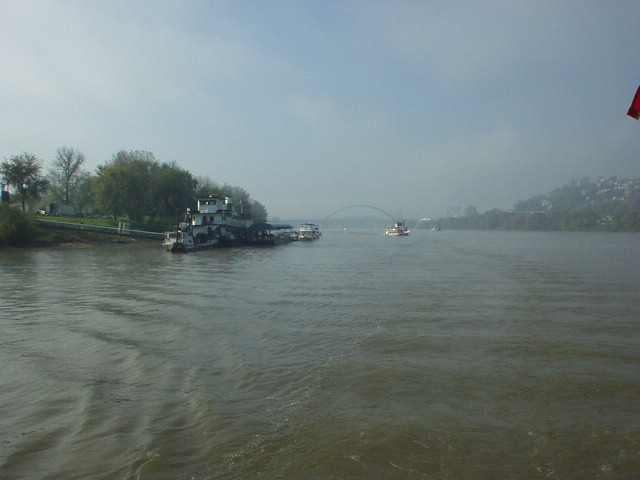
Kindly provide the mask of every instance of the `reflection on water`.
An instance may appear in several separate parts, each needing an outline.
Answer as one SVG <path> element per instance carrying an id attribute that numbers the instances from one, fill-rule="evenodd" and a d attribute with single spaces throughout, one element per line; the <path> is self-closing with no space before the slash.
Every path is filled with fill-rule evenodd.
<path id="1" fill-rule="evenodd" d="M 154 244 L 24 251 L 0 251 L 0 406 L 0 478 L 31 479 L 351 478 L 634 478 L 640 470 L 638 403 L 640 396 L 639 269 L 640 238 L 634 235 L 484 232 L 417 232 L 408 237 L 387 237 L 375 231 L 326 231 L 320 241 L 270 248 L 218 250 L 173 256 Z"/>

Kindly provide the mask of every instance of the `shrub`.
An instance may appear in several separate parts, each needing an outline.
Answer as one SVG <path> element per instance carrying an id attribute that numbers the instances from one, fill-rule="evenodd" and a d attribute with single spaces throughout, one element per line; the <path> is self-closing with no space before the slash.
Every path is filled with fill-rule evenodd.
<path id="1" fill-rule="evenodd" d="M 12 207 L 6 203 L 0 203 L 0 245 L 15 246 L 20 246 L 32 243 L 35 239 L 35 227 L 33 222 L 27 214 L 16 208 Z"/>

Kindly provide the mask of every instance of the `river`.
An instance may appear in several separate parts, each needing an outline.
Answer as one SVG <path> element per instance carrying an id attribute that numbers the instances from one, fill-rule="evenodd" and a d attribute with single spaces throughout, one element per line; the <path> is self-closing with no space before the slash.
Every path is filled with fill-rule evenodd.
<path id="1" fill-rule="evenodd" d="M 234 248 L 182 254 L 167 253 L 157 243 L 0 251 L 0 479 L 326 479 L 638 479 L 640 470 L 640 235 L 542 232 L 413 231 L 409 237 L 387 237 L 379 230 L 326 230 L 320 240 L 266 248 Z"/>

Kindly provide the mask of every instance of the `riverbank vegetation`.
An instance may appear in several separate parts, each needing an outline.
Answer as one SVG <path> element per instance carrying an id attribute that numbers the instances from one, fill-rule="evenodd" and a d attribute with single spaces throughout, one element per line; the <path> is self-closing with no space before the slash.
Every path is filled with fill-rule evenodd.
<path id="1" fill-rule="evenodd" d="M 33 221 L 29 217 L 26 213 L 3 202 L 0 205 L 0 246 L 9 246 L 28 245 L 32 244 L 38 233 Z"/>
<path id="2" fill-rule="evenodd" d="M 6 203 L 0 203 L 0 248 L 13 247 L 41 247 L 61 245 L 91 245 L 128 242 L 135 240 L 130 238 L 116 235 L 107 235 L 88 231 L 63 229 L 50 226 L 44 227 L 38 224 L 35 220 L 37 218 L 34 214 L 25 212 Z M 65 218 L 64 222 L 81 222 L 85 224 L 100 226 L 113 226 L 113 221 L 108 219 L 72 218 Z"/>
<path id="3" fill-rule="evenodd" d="M 256 222 L 267 221 L 267 210 L 261 203 L 251 198 L 250 194 L 241 187 L 217 183 L 209 177 L 197 177 L 174 162 L 159 162 L 151 152 L 141 151 L 120 151 L 109 160 L 98 166 L 93 174 L 84 169 L 85 155 L 69 146 L 58 149 L 48 173 L 44 173 L 44 162 L 31 153 L 16 154 L 0 163 L 0 177 L 7 188 L 3 193 L 3 205 L 7 205 L 7 196 L 13 205 L 20 205 L 22 211 L 18 214 L 18 209 L 7 210 L 3 207 L 0 228 L 0 244 L 9 245 L 37 243 L 55 237 L 55 230 L 38 228 L 26 212 L 54 215 L 64 214 L 67 221 L 74 215 L 81 218 L 83 222 L 106 222 L 110 226 L 117 226 L 118 221 L 127 221 L 132 228 L 154 231 L 164 231 L 175 225 L 176 218 L 188 208 L 195 208 L 197 198 L 212 196 L 231 196 L 235 210 L 251 215 Z M 57 236 L 70 236 L 67 232 Z"/>
<path id="4" fill-rule="evenodd" d="M 152 153 L 145 151 L 120 151 L 109 160 L 99 165 L 93 174 L 83 169 L 85 156 L 73 148 L 63 147 L 58 149 L 55 159 L 48 172 L 44 173 L 44 162 L 31 153 L 15 155 L 0 163 L 0 175 L 3 184 L 10 186 L 12 203 L 20 203 L 24 211 L 45 210 L 46 205 L 54 204 L 72 206 L 77 215 L 110 216 L 114 221 L 127 220 L 132 222 L 173 223 L 177 213 L 196 206 L 196 201 L 198 197 L 231 195 L 236 209 L 252 215 L 256 221 L 267 221 L 267 209 L 241 187 L 218 183 L 206 176 L 197 177 L 174 162 L 159 162 Z"/>
<path id="5" fill-rule="evenodd" d="M 472 205 L 463 210 L 460 215 L 438 219 L 442 229 L 520 230 L 577 231 L 603 231 L 640 232 L 640 179 L 611 177 L 594 179 L 584 178 L 554 190 L 545 195 L 537 195 L 527 200 L 517 202 L 511 211 L 496 209 L 480 214 Z M 429 228 L 429 224 L 424 222 L 424 228 Z"/>

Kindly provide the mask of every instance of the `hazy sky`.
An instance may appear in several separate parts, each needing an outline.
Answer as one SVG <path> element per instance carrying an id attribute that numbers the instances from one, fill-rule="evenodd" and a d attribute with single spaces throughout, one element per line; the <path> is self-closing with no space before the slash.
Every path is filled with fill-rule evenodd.
<path id="1" fill-rule="evenodd" d="M 58 147 L 74 147 L 84 153 L 91 171 L 121 150 L 152 151 L 159 161 L 175 161 L 190 172 L 243 188 L 266 206 L 271 218 L 321 218 L 342 207 L 355 204 L 372 205 L 407 218 L 445 215 L 448 207 L 474 205 L 482 212 L 493 208 L 510 209 L 518 200 L 549 191 L 581 177 L 614 176 L 640 177 L 640 122 L 625 115 L 640 81 L 640 3 L 636 1 L 372 1 L 302 0 L 220 1 L 63 1 L 1 0 L 0 9 L 0 158 L 29 151 L 50 164 Z"/>

